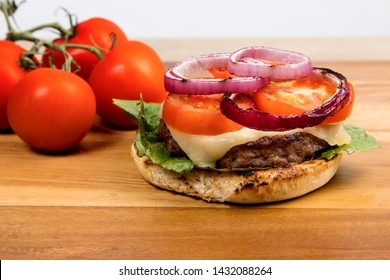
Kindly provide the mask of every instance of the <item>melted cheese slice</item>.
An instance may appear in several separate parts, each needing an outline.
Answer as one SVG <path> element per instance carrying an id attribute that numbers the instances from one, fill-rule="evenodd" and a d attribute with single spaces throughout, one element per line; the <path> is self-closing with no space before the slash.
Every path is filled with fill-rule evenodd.
<path id="1" fill-rule="evenodd" d="M 207 136 L 190 134 L 179 131 L 167 125 L 173 138 L 187 155 L 194 163 L 197 167 L 204 168 L 214 168 L 217 160 L 218 160 L 224 156 L 228 150 L 237 145 L 244 144 L 251 141 L 255 141 L 265 136 L 286 135 L 298 132 L 306 132 L 326 141 L 331 145 L 341 145 L 350 143 L 351 139 L 349 134 L 347 133 L 342 124 L 338 123 L 337 124 L 321 125 L 313 127 L 301 129 L 297 129 L 281 132 L 273 132 L 261 131 L 247 128 L 243 128 L 234 132 L 230 132 L 214 136 Z"/>

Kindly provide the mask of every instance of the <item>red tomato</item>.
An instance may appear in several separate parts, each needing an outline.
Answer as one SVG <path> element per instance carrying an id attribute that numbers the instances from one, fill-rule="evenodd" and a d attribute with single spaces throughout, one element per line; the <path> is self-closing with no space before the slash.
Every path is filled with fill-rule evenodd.
<path id="1" fill-rule="evenodd" d="M 20 67 L 18 63 L 18 58 L 19 60 L 21 54 L 27 50 L 12 42 L 4 40 L 0 40 L 0 105 L 0 130 L 9 129 L 10 127 L 8 122 L 6 110 L 8 97 L 15 86 L 26 74 L 27 72 Z"/>
<path id="2" fill-rule="evenodd" d="M 96 101 L 92 90 L 86 81 L 74 74 L 62 70 L 51 68 L 42 68 L 31 72 L 24 77 L 15 87 L 10 96 L 8 102 L 7 111 L 10 124 L 15 133 L 25 142 L 36 149 L 46 151 L 61 151 L 66 150 L 75 146 L 84 138 L 93 124 L 96 112 Z"/>
<path id="3" fill-rule="evenodd" d="M 90 75 L 89 82 L 96 96 L 97 108 L 97 113 L 107 122 L 120 127 L 132 127 L 136 125 L 117 107 L 113 103 L 113 99 L 139 100 L 141 93 L 145 102 L 162 102 L 165 98 L 167 94 L 164 85 L 164 78 L 165 68 L 157 53 L 149 46 L 138 41 L 129 41 L 116 47 L 109 52 L 104 59 L 99 62 Z"/>
<path id="4" fill-rule="evenodd" d="M 203 95 L 189 95 L 175 94 L 169 93 L 164 103 L 162 116 L 165 123 L 180 131 L 187 133 L 199 135 L 216 135 L 241 129 L 242 126 L 229 119 L 222 114 L 220 110 L 220 104 L 223 94 Z M 254 103 L 252 98 L 248 95 L 242 94 L 235 99 L 239 106 L 245 109 L 254 107 Z"/>
<path id="5" fill-rule="evenodd" d="M 296 114 L 300 114 L 318 107 L 333 95 L 337 90 L 337 86 L 329 80 L 325 80 L 317 75 L 310 75 L 310 76 L 293 80 L 279 81 L 272 81 L 265 87 L 254 94 L 254 98 L 257 110 L 270 113 L 277 115 L 284 116 Z M 350 115 L 354 99 L 354 93 L 352 85 L 348 83 L 351 93 L 348 103 L 335 115 L 326 119 L 323 123 L 334 123 L 343 121 Z"/>
<path id="6" fill-rule="evenodd" d="M 96 46 L 100 49 L 107 50 L 101 52 L 104 56 L 110 49 L 113 43 L 113 38 L 112 34 L 116 33 L 116 46 L 128 40 L 124 32 L 114 23 L 106 19 L 100 18 L 91 18 L 91 19 L 78 23 L 75 28 L 75 36 L 69 39 L 67 43 L 76 44 L 80 44 L 92 46 Z M 78 64 L 81 68 L 76 74 L 87 80 L 94 66 L 99 62 L 99 58 L 94 54 L 87 50 L 78 48 L 68 48 L 67 50 Z M 50 67 L 51 60 L 53 62 L 56 68 L 61 69 L 61 68 L 65 61 L 64 55 L 60 52 L 46 49 L 42 59 L 42 65 L 45 67 Z M 61 37 L 55 40 L 54 43 L 59 44 L 63 44 L 65 39 Z M 76 71 L 75 67 L 72 67 L 72 71 Z"/>

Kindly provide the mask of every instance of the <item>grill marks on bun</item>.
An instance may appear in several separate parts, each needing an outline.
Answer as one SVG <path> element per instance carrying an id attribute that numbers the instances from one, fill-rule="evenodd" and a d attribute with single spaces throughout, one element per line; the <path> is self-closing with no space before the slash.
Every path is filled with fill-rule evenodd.
<path id="1" fill-rule="evenodd" d="M 254 170 L 246 172 L 230 172 L 202 169 L 195 169 L 187 173 L 179 173 L 167 170 L 160 166 L 152 163 L 148 157 L 139 157 L 134 143 L 131 148 L 131 154 L 138 169 L 143 178 L 148 182 L 160 188 L 195 197 L 211 202 L 225 202 L 245 204 L 252 204 L 281 201 L 301 196 L 319 188 L 327 183 L 334 175 L 337 171 L 339 167 L 342 155 L 338 155 L 328 161 L 323 159 L 306 161 L 302 163 L 282 168 L 275 168 L 263 170 Z"/>

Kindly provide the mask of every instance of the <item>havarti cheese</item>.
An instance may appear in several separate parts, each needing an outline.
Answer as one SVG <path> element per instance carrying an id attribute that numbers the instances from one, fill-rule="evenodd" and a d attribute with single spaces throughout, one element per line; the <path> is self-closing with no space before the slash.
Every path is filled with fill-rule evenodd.
<path id="1" fill-rule="evenodd" d="M 168 125 L 167 125 L 173 138 L 182 149 L 198 168 L 214 168 L 217 160 L 218 160 L 224 156 L 228 150 L 235 146 L 260 139 L 261 137 L 268 136 L 283 135 L 292 134 L 298 132 L 306 132 L 326 141 L 331 145 L 341 145 L 350 143 L 351 139 L 344 127 L 341 123 L 322 125 L 301 129 L 297 129 L 281 132 L 273 132 L 261 131 L 247 128 L 243 128 L 237 131 L 222 134 L 214 136 L 209 136 L 190 134 L 179 131 Z"/>

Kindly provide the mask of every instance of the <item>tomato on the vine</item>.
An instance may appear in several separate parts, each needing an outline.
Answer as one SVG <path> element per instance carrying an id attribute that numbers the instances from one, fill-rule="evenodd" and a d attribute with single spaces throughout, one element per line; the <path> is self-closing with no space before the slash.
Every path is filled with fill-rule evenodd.
<path id="1" fill-rule="evenodd" d="M 79 23 L 75 27 L 75 35 L 68 40 L 67 43 L 74 44 L 79 44 L 98 47 L 98 49 L 102 50 L 102 55 L 105 55 L 111 49 L 114 39 L 113 33 L 115 34 L 116 44 L 117 45 L 127 41 L 127 37 L 121 28 L 113 22 L 103 18 L 96 17 Z M 80 69 L 75 73 L 86 80 L 87 80 L 94 66 L 99 62 L 99 58 L 94 54 L 88 50 L 79 48 L 67 48 L 67 50 L 80 67 Z M 52 62 L 56 68 L 60 69 L 65 62 L 65 58 L 63 53 L 49 49 L 46 49 L 42 58 L 42 65 L 45 67 L 50 67 Z M 54 40 L 54 44 L 63 44 L 65 41 L 63 37 Z M 73 64 L 72 71 L 77 70 Z"/>
<path id="2" fill-rule="evenodd" d="M 63 151 L 71 148 L 77 145 L 86 135 L 92 126 L 96 115 L 96 103 L 94 94 L 88 83 L 78 76 L 72 73 L 57 69 L 51 68 L 40 68 L 29 73 L 19 81 L 10 95 L 8 101 L 7 112 L 10 125 L 16 134 L 25 142 L 34 148 L 45 151 Z"/>
<path id="3" fill-rule="evenodd" d="M 114 125 L 124 127 L 131 127 L 136 125 L 117 107 L 113 103 L 113 99 L 139 100 L 141 93 L 145 102 L 162 102 L 167 95 L 164 84 L 164 78 L 165 68 L 163 63 L 157 53 L 149 46 L 143 42 L 135 41 L 129 41 L 114 48 L 96 66 L 90 75 L 89 82 L 96 96 L 97 108 L 97 113 L 107 122 Z"/>
<path id="4" fill-rule="evenodd" d="M 20 46 L 10 41 L 4 40 L 0 40 L 0 106 L 0 130 L 4 130 L 10 128 L 7 116 L 6 110 L 8 98 L 11 92 L 14 88 L 17 83 L 26 75 L 27 71 L 22 68 L 18 63 L 18 61 L 22 53 L 26 52 L 26 50 Z"/>

